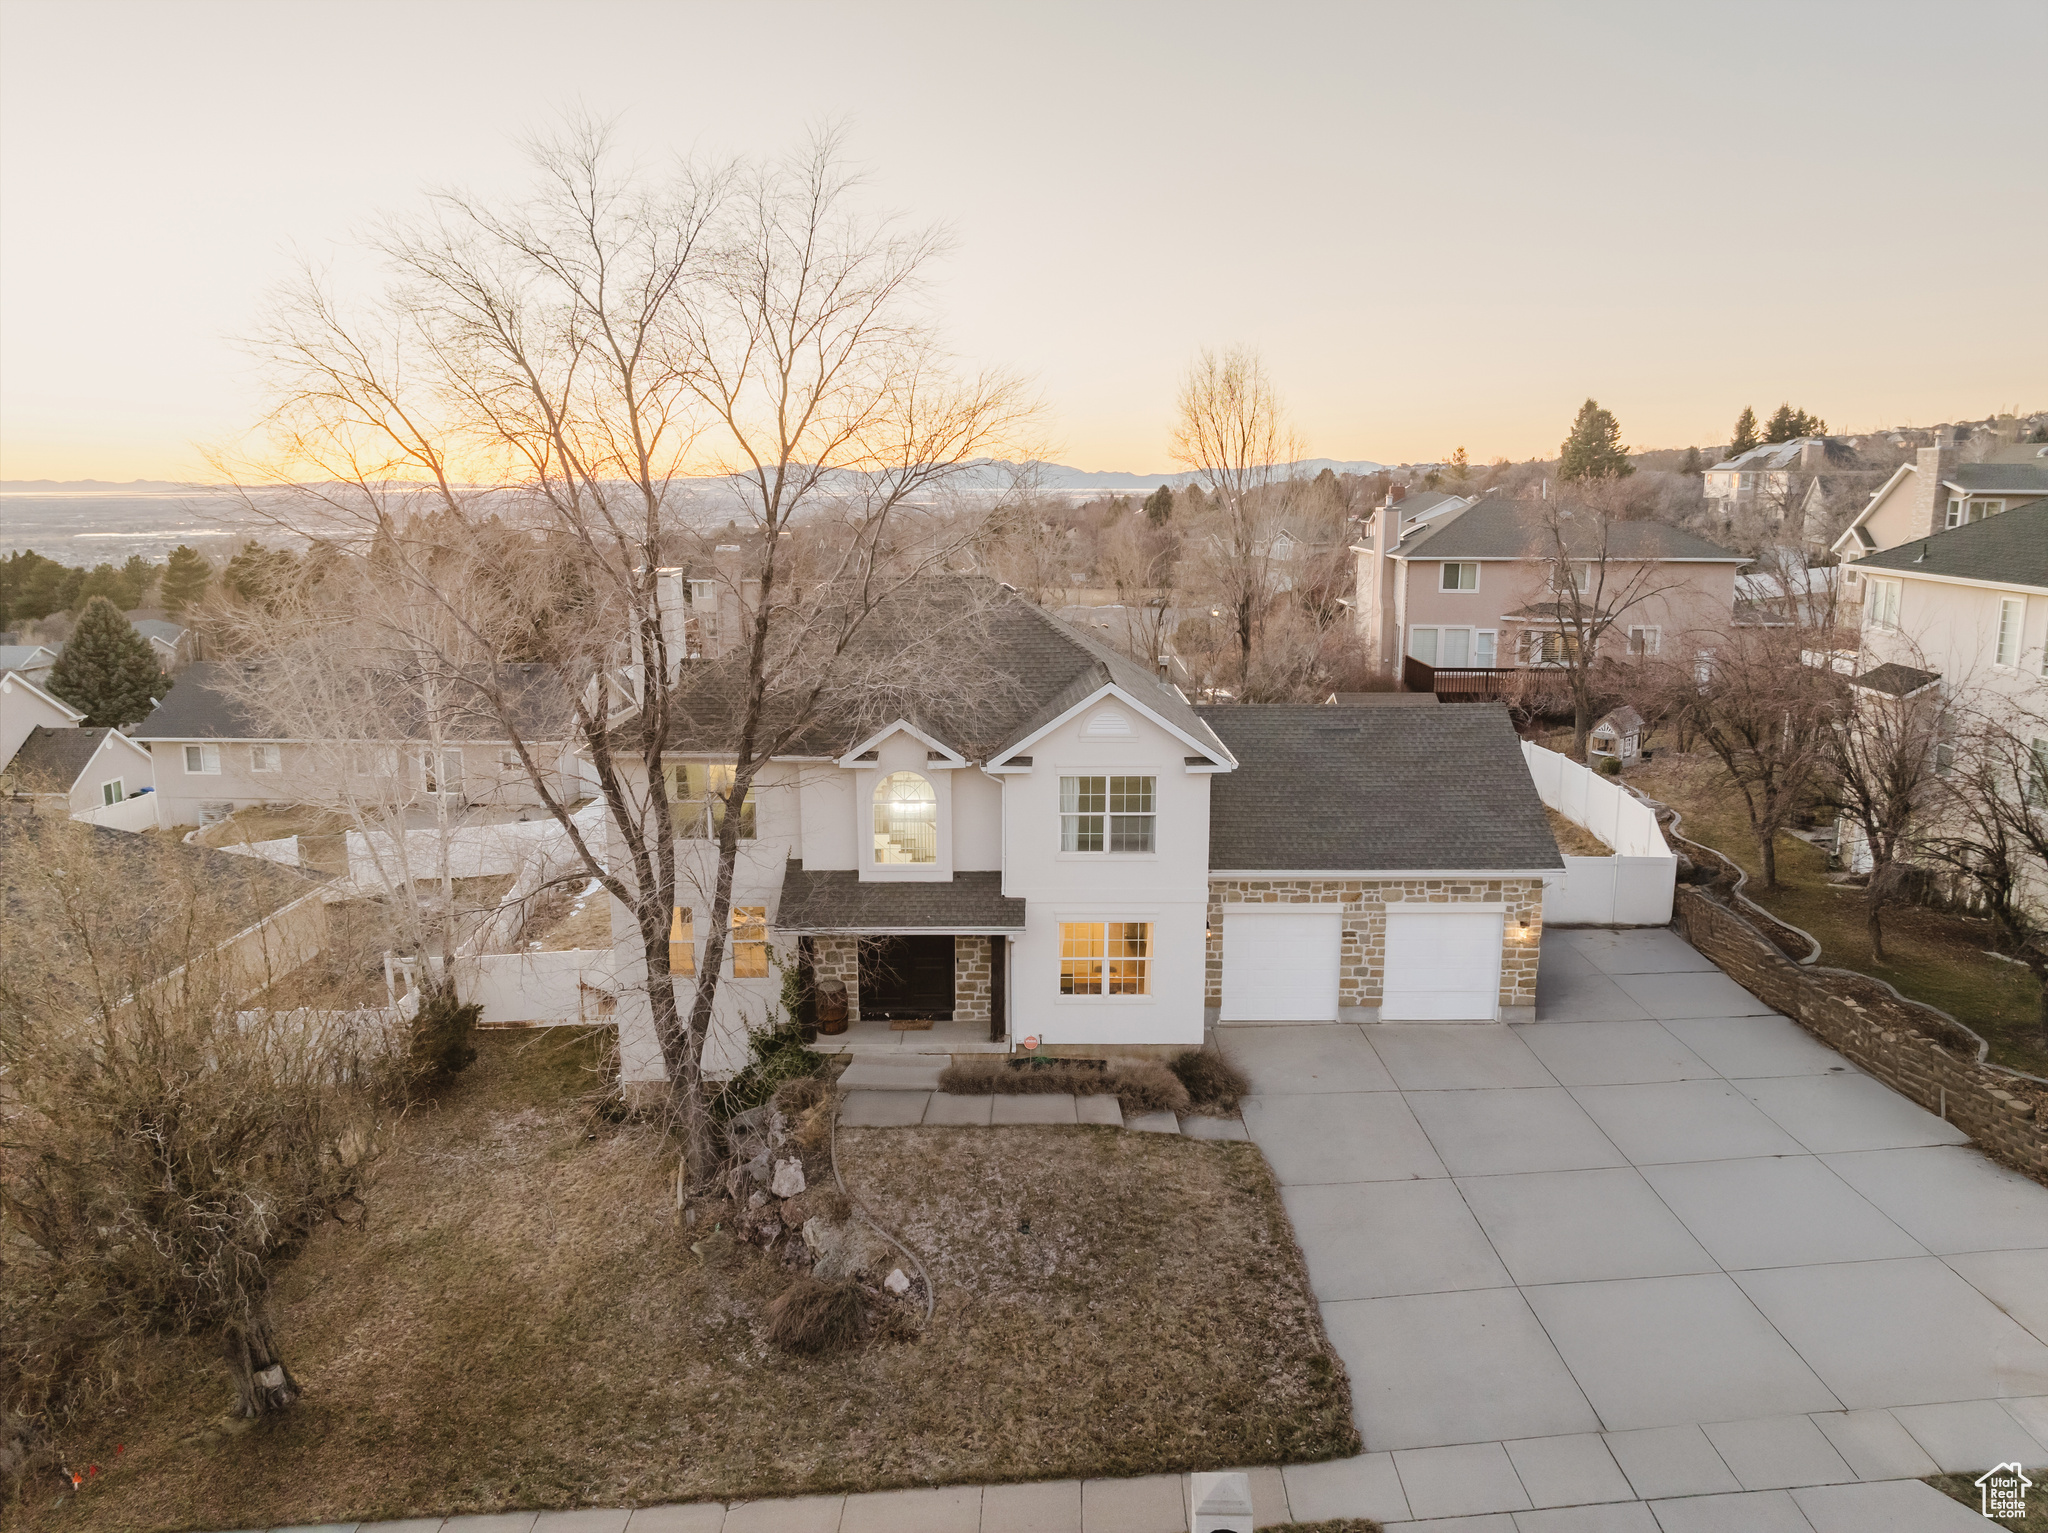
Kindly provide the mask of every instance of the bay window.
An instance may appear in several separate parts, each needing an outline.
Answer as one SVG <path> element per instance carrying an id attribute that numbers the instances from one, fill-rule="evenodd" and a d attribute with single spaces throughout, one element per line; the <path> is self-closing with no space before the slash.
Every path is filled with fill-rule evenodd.
<path id="1" fill-rule="evenodd" d="M 1149 995 L 1149 965 L 1151 954 L 1151 923 L 1140 922 L 1061 922 L 1061 953 L 1060 994 L 1068 996 Z"/>
<path id="2" fill-rule="evenodd" d="M 1067 852 L 1149 853 L 1155 851 L 1155 778 L 1148 776 L 1073 776 L 1061 778 L 1061 851 Z"/>

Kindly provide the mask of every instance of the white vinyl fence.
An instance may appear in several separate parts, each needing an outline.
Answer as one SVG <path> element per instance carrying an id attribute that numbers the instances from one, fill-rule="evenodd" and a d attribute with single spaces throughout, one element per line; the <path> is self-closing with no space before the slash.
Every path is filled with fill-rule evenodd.
<path id="1" fill-rule="evenodd" d="M 154 793 L 143 793 L 116 803 L 73 813 L 71 819 L 134 833 L 155 827 L 157 823 L 156 799 Z"/>
<path id="2" fill-rule="evenodd" d="M 458 990 L 464 1000 L 483 1005 L 482 1023 L 543 1025 L 615 1022 L 619 994 L 624 986 L 612 948 L 479 954 L 458 964 Z"/>
<path id="3" fill-rule="evenodd" d="M 569 853 L 568 835 L 550 815 L 524 821 L 458 825 L 447 832 L 451 878 L 466 878 L 516 873 L 537 856 L 556 861 Z M 405 831 L 404 859 L 401 863 L 395 838 L 384 832 L 349 832 L 345 835 L 350 880 L 367 893 L 384 887 L 379 868 L 391 879 L 400 878 L 400 868 L 409 869 L 411 878 L 431 880 L 440 877 L 439 829 L 431 828 Z M 573 818 L 585 839 L 603 840 L 603 803 L 595 800 Z"/>
<path id="4" fill-rule="evenodd" d="M 286 866 L 300 866 L 299 836 L 293 836 L 262 841 L 224 844 L 210 849 L 241 855 L 254 856 Z"/>
<path id="5" fill-rule="evenodd" d="M 1525 741 L 1522 748 L 1531 776 L 1543 803 L 1586 829 L 1615 850 L 1612 857 L 1564 857 L 1566 872 L 1563 881 L 1546 887 L 1544 897 L 1545 925 L 1656 926 L 1671 920 L 1677 863 L 1651 811 L 1609 780 L 1562 755 Z"/>

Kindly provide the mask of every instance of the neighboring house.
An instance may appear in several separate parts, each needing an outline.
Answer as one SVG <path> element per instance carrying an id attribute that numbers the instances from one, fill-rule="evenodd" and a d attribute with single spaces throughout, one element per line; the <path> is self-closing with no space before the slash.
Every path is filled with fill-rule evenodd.
<path id="1" fill-rule="evenodd" d="M 0 773 L 0 791 L 62 799 L 69 816 L 120 803 L 153 787 L 153 762 L 150 751 L 113 728 L 79 728 L 75 724 L 59 727 L 35 726 Z"/>
<path id="2" fill-rule="evenodd" d="M 1198 1046 L 1209 1021 L 1522 1016 L 1533 1001 L 1542 879 L 1563 869 L 1504 709 L 1198 708 L 1147 668 L 1010 592 L 976 591 L 989 610 L 975 644 L 1005 679 L 946 709 L 877 726 L 823 723 L 763 767 L 742 819 L 728 953 L 706 1063 L 720 1073 L 744 1061 L 744 1032 L 780 1005 L 783 969 L 848 988 L 852 1042 L 944 1050 L 1036 1040 L 1054 1049 L 1159 1051 Z M 703 700 L 724 694 L 715 676 L 682 705 L 663 773 L 679 824 L 679 904 L 671 922 L 679 998 L 687 1006 L 716 872 L 716 817 L 708 797 L 732 772 L 732 731 Z M 643 997 L 636 1006 L 630 981 L 646 982 L 640 935 L 614 905 L 615 970 L 629 979 L 618 1005 L 623 1079 L 658 1081 L 663 1069 Z M 891 653 L 884 616 L 866 643 Z M 930 1023 L 930 1032 L 898 1033 L 890 1023 Z"/>
<path id="3" fill-rule="evenodd" d="M 167 674 L 175 674 L 193 659 L 193 636 L 190 630 L 169 621 L 147 618 L 131 619 L 132 625 L 147 641 L 161 669 Z"/>
<path id="4" fill-rule="evenodd" d="M 39 684 L 44 684 L 58 657 L 58 651 L 42 645 L 0 644 L 0 672 L 13 672 L 25 676 Z"/>
<path id="5" fill-rule="evenodd" d="M 1829 437 L 1811 437 L 1761 445 L 1705 469 L 1702 484 L 1709 511 L 1719 517 L 1725 530 L 1740 521 L 1756 526 L 1775 541 L 1799 544 L 1836 525 L 1858 506 L 1883 477 L 1881 470 L 1871 470 L 1848 443 Z"/>
<path id="6" fill-rule="evenodd" d="M 63 702 L 25 674 L 13 671 L 0 671 L 0 769 L 4 769 L 24 742 L 38 729 L 60 730 L 76 728 L 87 715 Z"/>
<path id="7" fill-rule="evenodd" d="M 1865 556 L 1845 569 L 1862 595 L 1862 629 L 1853 684 L 1900 698 L 1938 687 L 1944 702 L 2024 732 L 2041 730 L 2033 749 L 2048 773 L 2048 498 L 2038 502 Z M 1854 853 L 1845 849 L 1845 861 L 1855 866 Z"/>
<path id="8" fill-rule="evenodd" d="M 1369 543 L 1355 546 L 1357 622 L 1383 671 L 1397 673 L 1403 656 L 1442 668 L 1511 668 L 1560 664 L 1571 640 L 1555 588 L 1555 546 L 1545 520 L 1553 505 L 1489 496 L 1411 525 L 1400 521 L 1400 504 L 1376 512 Z M 1610 597 L 1630 587 L 1653 592 L 1621 614 L 1603 640 L 1603 653 L 1656 655 L 1689 634 L 1723 627 L 1733 616 L 1735 573 L 1746 557 L 1661 522 L 1608 522 L 1604 589 Z M 1586 571 L 1599 552 L 1600 522 L 1582 512 L 1567 527 L 1566 549 L 1587 598 L 1592 594 Z"/>
<path id="9" fill-rule="evenodd" d="M 374 802 L 431 801 L 438 794 L 459 805 L 522 806 L 541 802 L 510 740 L 478 710 L 464 710 L 444 728 L 438 759 L 423 727 L 399 739 L 355 740 L 340 734 L 317 740 L 283 739 L 257 723 L 229 686 L 225 662 L 192 662 L 151 714 L 130 733 L 152 753 L 159 823 L 167 826 L 211 823 L 241 808 L 265 804 L 338 803 L 351 796 Z M 527 740 L 538 760 L 558 763 L 566 797 L 582 797 L 580 764 L 566 744 L 571 706 L 547 667 L 510 666 L 512 688 L 522 699 Z"/>
<path id="10" fill-rule="evenodd" d="M 1824 626 L 1845 616 L 1838 611 L 1841 568 L 1835 564 L 1809 566 L 1801 549 L 1781 548 L 1735 579 L 1736 621 L 1761 626 Z"/>
<path id="11" fill-rule="evenodd" d="M 1903 465 L 1877 489 L 1864 509 L 1832 545 L 1846 561 L 1894 548 L 1909 540 L 1968 525 L 2048 498 L 2048 445 L 2018 444 L 1996 449 L 1981 461 L 1960 462 L 1953 434 L 1944 427 L 1934 445 L 1919 449 L 1914 462 Z"/>

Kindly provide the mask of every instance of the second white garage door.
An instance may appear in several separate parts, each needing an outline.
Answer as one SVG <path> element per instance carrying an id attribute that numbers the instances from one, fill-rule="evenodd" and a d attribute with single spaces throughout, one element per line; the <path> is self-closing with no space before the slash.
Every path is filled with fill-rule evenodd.
<path id="1" fill-rule="evenodd" d="M 1296 911 L 1225 913 L 1223 918 L 1222 1022 L 1333 1022 L 1337 1019 L 1342 916 L 1337 912 Z"/>
<path id="2" fill-rule="evenodd" d="M 1394 908 L 1387 913 L 1382 1021 L 1445 1020 L 1493 1021 L 1498 1015 L 1503 917 L 1500 913 L 1440 910 L 1406 911 Z"/>

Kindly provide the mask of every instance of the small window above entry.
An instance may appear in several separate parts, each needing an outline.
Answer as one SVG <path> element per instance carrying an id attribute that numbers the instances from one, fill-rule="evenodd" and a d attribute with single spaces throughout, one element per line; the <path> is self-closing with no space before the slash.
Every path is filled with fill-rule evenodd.
<path id="1" fill-rule="evenodd" d="M 1441 568 L 1440 591 L 1476 591 L 1479 586 L 1479 566 L 1477 562 L 1445 562 Z"/>

